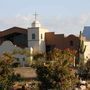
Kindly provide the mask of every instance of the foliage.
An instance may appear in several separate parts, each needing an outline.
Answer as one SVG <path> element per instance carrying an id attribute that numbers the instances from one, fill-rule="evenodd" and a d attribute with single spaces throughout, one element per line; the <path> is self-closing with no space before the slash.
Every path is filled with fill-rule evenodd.
<path id="1" fill-rule="evenodd" d="M 24 81 L 24 77 L 23 79 L 20 74 L 18 74 L 12 73 L 12 81 L 15 82 L 19 82 Z"/>
<path id="2" fill-rule="evenodd" d="M 47 59 L 51 61 L 52 60 L 53 61 L 57 61 L 61 60 L 62 63 L 62 61 L 67 59 L 70 63 L 71 65 L 72 61 L 74 64 L 74 59 L 76 52 L 72 50 L 72 51 L 69 49 L 61 50 L 54 48 L 56 49 L 54 49 L 47 54 Z"/>
<path id="3" fill-rule="evenodd" d="M 48 60 L 45 62 L 38 62 L 35 64 L 36 68 L 36 73 L 37 71 L 38 78 L 41 82 L 41 85 L 42 89 L 46 89 L 44 90 L 50 89 L 65 90 L 66 90 L 74 85 L 75 81 L 75 79 L 74 70 L 70 67 L 72 62 L 74 61 L 74 55 L 69 51 L 71 50 L 64 50 L 64 51 L 57 49 L 55 49 L 48 54 L 50 56 L 46 56 L 48 57 Z"/>
<path id="4" fill-rule="evenodd" d="M 89 59 L 86 64 L 86 68 L 90 71 L 90 59 Z"/>
<path id="5" fill-rule="evenodd" d="M 85 65 L 87 70 L 87 78 L 89 78 L 90 80 L 90 58 Z"/>
<path id="6" fill-rule="evenodd" d="M 90 79 L 90 59 L 86 62 L 88 63 L 83 64 L 78 67 L 78 74 L 80 78 L 85 79 Z"/>
<path id="7" fill-rule="evenodd" d="M 19 54 L 27 56 L 27 57 L 30 56 L 30 49 L 24 48 L 26 49 L 14 49 L 13 54 L 16 55 L 14 54 Z"/>
<path id="8" fill-rule="evenodd" d="M 87 78 L 87 69 L 85 65 L 81 64 L 78 68 L 78 73 L 77 73 L 81 79 L 82 79 L 86 80 Z"/>
<path id="9" fill-rule="evenodd" d="M 13 56 L 9 53 L 5 53 L 1 56 L 0 57 L 0 85 L 4 87 L 5 90 L 8 90 L 8 87 L 12 86 L 12 82 L 13 84 L 12 79 L 13 68 L 12 70 L 11 65 L 13 60 Z"/>
<path id="10" fill-rule="evenodd" d="M 45 59 L 45 54 L 41 53 L 36 53 L 38 54 L 34 54 L 33 57 L 34 60 L 38 60 Z"/>

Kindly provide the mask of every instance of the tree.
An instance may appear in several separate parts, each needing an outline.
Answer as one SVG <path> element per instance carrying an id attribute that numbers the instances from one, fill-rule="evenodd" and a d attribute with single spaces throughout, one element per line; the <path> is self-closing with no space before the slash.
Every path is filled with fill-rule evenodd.
<path id="1" fill-rule="evenodd" d="M 9 90 L 9 87 L 12 86 L 13 83 L 12 80 L 13 68 L 12 70 L 11 65 L 13 60 L 13 56 L 9 53 L 5 53 L 1 56 L 0 57 L 0 84 L 4 89 L 5 90 Z"/>
<path id="2" fill-rule="evenodd" d="M 74 71 L 71 66 L 71 62 L 72 64 L 74 57 L 73 59 L 74 55 L 68 50 L 64 50 L 64 51 L 57 49 L 55 49 L 48 54 L 50 56 L 46 56 L 48 57 L 48 61 L 47 59 L 46 62 L 38 62 L 35 64 L 36 68 L 36 70 L 38 77 L 39 81 L 41 81 L 41 86 L 42 88 L 41 87 L 42 90 L 46 89 L 44 90 L 50 89 L 63 90 L 67 90 L 74 85 L 76 79 L 75 78 Z"/>

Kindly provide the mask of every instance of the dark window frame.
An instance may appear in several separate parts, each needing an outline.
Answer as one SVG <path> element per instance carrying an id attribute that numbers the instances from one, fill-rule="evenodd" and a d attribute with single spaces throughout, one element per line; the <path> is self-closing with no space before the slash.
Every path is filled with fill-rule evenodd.
<path id="1" fill-rule="evenodd" d="M 74 43 L 71 39 L 70 44 L 70 46 L 74 46 Z"/>
<path id="2" fill-rule="evenodd" d="M 32 33 L 32 39 L 35 39 L 36 38 L 35 33 Z"/>

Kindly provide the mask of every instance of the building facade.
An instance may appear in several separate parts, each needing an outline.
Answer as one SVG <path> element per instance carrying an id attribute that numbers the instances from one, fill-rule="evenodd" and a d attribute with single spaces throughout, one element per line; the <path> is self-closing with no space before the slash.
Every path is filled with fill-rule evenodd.
<path id="1" fill-rule="evenodd" d="M 85 64 L 88 60 L 89 58 L 90 60 L 90 41 L 84 41 L 84 45 L 86 45 L 86 49 L 84 54 L 84 58 L 85 58 L 84 62 Z"/>
<path id="2" fill-rule="evenodd" d="M 63 50 L 68 48 L 72 50 L 78 50 L 79 44 L 79 39 L 78 37 L 74 35 L 64 36 L 64 34 L 55 34 L 54 32 L 50 32 L 46 29 L 42 27 L 39 21 L 34 21 L 31 25 L 31 27 L 27 29 L 16 27 L 11 28 L 0 32 L 0 47 L 5 41 L 9 41 L 13 43 L 12 44 L 18 47 L 23 48 L 32 48 L 34 53 L 38 53 L 38 52 L 42 53 L 47 52 L 53 49 L 53 48 L 57 48 Z M 5 50 L 4 48 L 3 50 Z"/>
<path id="3" fill-rule="evenodd" d="M 13 27 L 13 28 L 8 29 L 0 32 L 0 45 L 5 41 L 11 41 L 13 44 L 22 48 L 28 47 L 28 44 L 27 37 L 28 39 L 27 34 L 27 29 L 25 29 L 17 27 Z"/>
<path id="4" fill-rule="evenodd" d="M 58 48 L 62 50 L 67 49 L 74 50 L 78 51 L 79 45 L 79 38 L 78 37 L 74 35 L 70 35 L 66 37 L 65 38 L 64 34 L 56 34 L 53 32 L 47 32 L 46 34 L 45 32 L 45 37 L 46 47 L 46 51 L 49 51 L 53 49 L 54 48 Z"/>
<path id="5" fill-rule="evenodd" d="M 90 26 L 85 26 L 83 30 L 82 37 L 83 35 L 84 46 L 86 46 L 86 49 L 84 55 L 84 59 L 85 57 L 84 63 L 86 63 L 89 58 L 90 60 Z"/>
<path id="6" fill-rule="evenodd" d="M 46 52 L 45 38 L 45 34 L 48 30 L 44 28 L 42 28 L 40 23 L 38 22 L 40 21 L 34 21 L 32 24 L 31 28 L 26 29 L 28 30 L 28 48 L 33 48 L 34 53 L 38 53 L 38 52 L 42 53 Z"/>

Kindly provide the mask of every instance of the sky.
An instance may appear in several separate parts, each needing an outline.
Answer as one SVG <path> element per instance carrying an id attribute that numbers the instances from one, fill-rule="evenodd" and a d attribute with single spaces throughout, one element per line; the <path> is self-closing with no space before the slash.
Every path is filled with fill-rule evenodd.
<path id="1" fill-rule="evenodd" d="M 42 27 L 49 29 L 50 32 L 60 33 L 60 34 L 64 33 L 65 35 L 72 34 L 78 35 L 80 31 L 83 31 L 84 26 L 90 26 L 90 0 L 0 0 L 0 29 L 1 31 L 15 26 L 20 27 L 26 28 L 31 27 L 31 24 L 34 20 L 34 13 L 37 12 L 38 16 L 37 15 L 37 20 L 39 20 L 42 25 Z"/>

